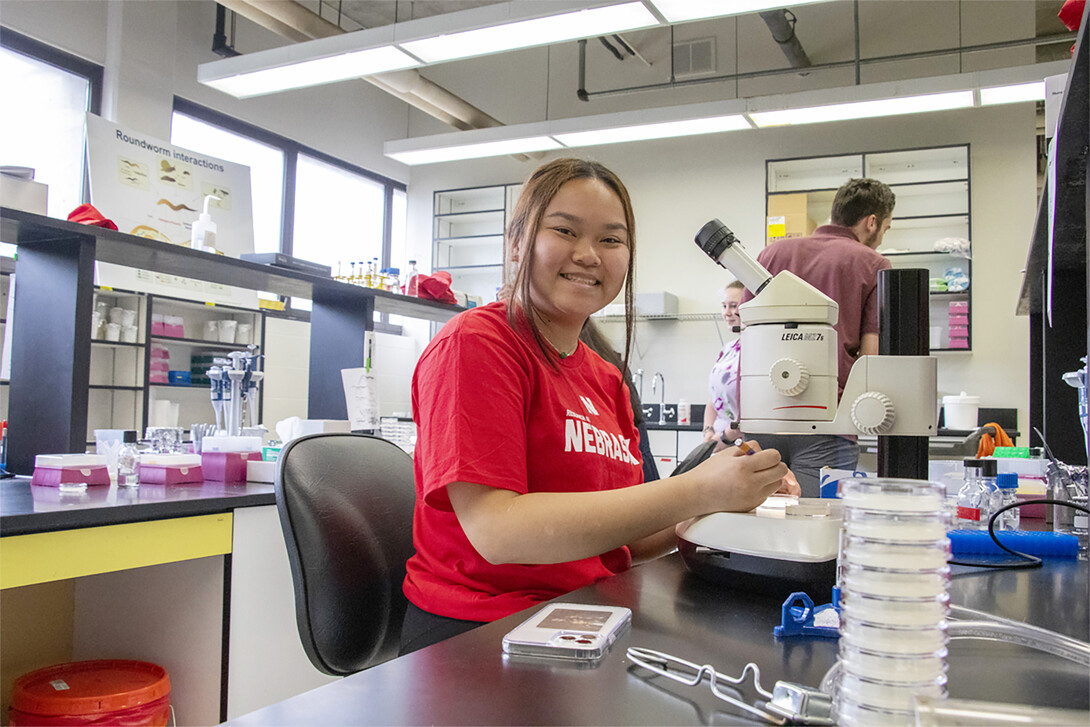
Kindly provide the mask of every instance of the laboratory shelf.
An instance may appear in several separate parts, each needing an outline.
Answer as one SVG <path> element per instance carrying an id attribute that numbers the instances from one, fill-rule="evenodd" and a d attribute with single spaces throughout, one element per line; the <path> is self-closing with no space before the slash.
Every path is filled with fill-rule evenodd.
<path id="1" fill-rule="evenodd" d="M 453 266 L 446 266 L 438 267 L 437 270 L 452 271 L 495 270 L 502 267 L 502 264 L 498 263 L 492 264 L 471 265 Z"/>
<path id="2" fill-rule="evenodd" d="M 491 244 L 503 239 L 503 233 L 487 233 L 487 234 L 455 236 L 447 237 L 437 237 L 433 239 L 437 243 L 447 243 L 482 244 L 486 243 Z"/>
<path id="3" fill-rule="evenodd" d="M 128 391 L 142 391 L 144 386 L 118 385 L 88 384 L 88 389 L 93 390 L 105 390 Z"/>
<path id="4" fill-rule="evenodd" d="M 877 250 L 896 268 L 925 268 L 931 278 L 943 277 L 952 269 L 961 269 L 970 281 L 973 273 L 971 251 L 963 253 L 933 250 L 935 242 L 944 238 L 972 240 L 970 145 L 961 144 L 941 147 L 858 152 L 831 156 L 769 160 L 766 164 L 766 212 L 770 232 L 778 236 L 765 238 L 771 242 L 783 236 L 783 232 L 773 233 L 772 217 L 790 234 L 805 234 L 818 219 L 827 219 L 836 190 L 849 179 L 864 176 L 883 180 L 897 196 L 893 225 L 885 238 L 885 248 Z M 971 317 L 972 295 L 967 291 L 935 291 L 930 293 L 932 326 L 943 329 L 942 340 L 947 341 L 948 315 L 942 304 L 947 301 L 967 301 Z M 971 351 L 971 335 L 969 349 L 955 349 L 960 352 Z"/>
<path id="5" fill-rule="evenodd" d="M 14 331 L 9 411 L 11 430 L 9 470 L 27 475 L 33 468 L 34 455 L 45 452 L 80 452 L 85 450 L 90 417 L 88 373 L 92 357 L 91 316 L 95 292 L 94 267 L 97 261 L 215 284 L 311 300 L 308 419 L 345 419 L 347 415 L 340 371 L 363 361 L 365 333 L 374 329 L 375 313 L 387 313 L 443 323 L 462 311 L 461 307 L 343 283 L 330 278 L 193 250 L 102 228 L 83 225 L 0 206 L 0 239 L 19 245 L 17 300 Z M 151 310 L 178 308 L 186 304 L 149 293 L 147 317 L 141 316 L 141 329 L 150 331 Z M 179 344 L 223 350 L 244 345 L 164 337 L 159 345 Z M 148 396 L 143 397 L 137 422 L 147 418 Z M 54 373 L 56 361 L 71 362 L 71 366 Z M 227 307 L 208 306 L 211 315 L 227 312 Z M 260 341 L 259 326 L 254 326 L 253 337 Z M 256 318 L 261 312 L 246 310 Z"/>
<path id="6" fill-rule="evenodd" d="M 144 348 L 146 344 L 143 342 L 133 342 L 111 341 L 100 339 L 91 339 L 91 345 L 110 348 Z"/>
<path id="7" fill-rule="evenodd" d="M 238 343 L 227 343 L 202 339 L 198 339 L 164 336 L 151 336 L 150 339 L 153 343 L 168 345 L 193 346 L 216 348 L 220 348 L 226 350 L 243 350 L 250 344 Z"/>

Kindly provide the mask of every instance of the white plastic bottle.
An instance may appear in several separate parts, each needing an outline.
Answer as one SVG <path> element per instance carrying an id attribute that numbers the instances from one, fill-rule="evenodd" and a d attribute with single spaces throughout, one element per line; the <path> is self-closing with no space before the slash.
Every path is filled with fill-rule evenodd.
<path id="1" fill-rule="evenodd" d="M 677 421 L 678 425 L 687 425 L 691 423 L 691 406 L 687 400 L 679 398 L 677 408 Z"/>
<path id="2" fill-rule="evenodd" d="M 217 226 L 211 219 L 209 211 L 209 200 L 221 200 L 216 195 L 206 195 L 203 204 L 203 211 L 192 225 L 190 247 L 194 249 L 215 252 Z"/>

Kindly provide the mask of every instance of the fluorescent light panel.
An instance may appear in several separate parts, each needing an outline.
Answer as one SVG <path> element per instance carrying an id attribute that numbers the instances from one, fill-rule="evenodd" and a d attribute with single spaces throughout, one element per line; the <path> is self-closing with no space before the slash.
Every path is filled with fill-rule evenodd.
<path id="1" fill-rule="evenodd" d="M 424 39 L 399 43 L 402 48 L 428 64 L 561 42 L 581 38 L 593 37 L 658 25 L 658 20 L 640 1 L 583 10 L 442 35 Z"/>
<path id="2" fill-rule="evenodd" d="M 1045 101 L 1045 81 L 1039 81 L 1030 83 L 988 88 L 981 88 L 980 93 L 981 106 L 1033 101 Z"/>
<path id="3" fill-rule="evenodd" d="M 426 164 L 548 150 L 563 148 L 561 144 L 549 136 L 535 136 L 521 138 L 455 146 L 387 153 L 386 155 L 408 165 Z"/>
<path id="4" fill-rule="evenodd" d="M 247 73 L 202 81 L 208 85 L 239 98 L 245 98 L 309 86 L 320 85 L 383 72 L 405 69 L 420 65 L 416 59 L 391 46 L 382 46 L 373 48 L 259 70 Z"/>
<path id="5" fill-rule="evenodd" d="M 964 108 L 973 106 L 973 91 L 967 90 L 955 92 L 923 95 L 803 108 L 749 113 L 750 117 L 758 127 L 763 127 L 826 122 L 879 117 Z"/>
<path id="6" fill-rule="evenodd" d="M 796 0 L 792 1 L 780 0 L 650 0 L 668 22 L 674 23 L 757 12 L 775 8 L 792 7 L 819 2 L 825 2 L 829 0 Z"/>
<path id="7" fill-rule="evenodd" d="M 617 143 L 723 132 L 751 128 L 743 115 L 732 115 L 647 124 L 567 133 L 555 133 L 551 136 L 568 147 L 590 146 L 601 144 Z"/>

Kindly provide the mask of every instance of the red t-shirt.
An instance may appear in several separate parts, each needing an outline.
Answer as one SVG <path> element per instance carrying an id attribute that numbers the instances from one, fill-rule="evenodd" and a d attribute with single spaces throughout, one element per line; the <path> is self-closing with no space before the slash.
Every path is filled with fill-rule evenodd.
<path id="1" fill-rule="evenodd" d="M 414 467 L 417 496 L 414 518 L 415 555 L 408 560 L 404 591 L 409 600 L 429 613 L 466 620 L 492 621 L 589 584 L 630 567 L 631 557 L 627 547 L 578 561 L 544 565 L 490 564 L 474 550 L 451 508 L 446 489 L 449 483 L 463 481 L 525 493 L 594 491 L 632 486 L 642 481 L 642 463 L 627 389 L 618 370 L 581 343 L 573 354 L 550 367 L 526 326 L 517 331 L 508 324 L 505 303 L 494 303 L 462 313 L 447 323 L 422 354 L 413 377 L 412 406 L 418 430 Z"/>
<path id="2" fill-rule="evenodd" d="M 858 352 L 863 333 L 878 333 L 877 275 L 880 270 L 892 268 L 890 262 L 883 256 L 860 242 L 850 228 L 834 225 L 819 226 L 811 236 L 784 239 L 765 247 L 758 255 L 758 261 L 774 275 L 785 270 L 796 274 L 839 304 L 839 316 L 835 329 L 838 335 L 838 396 L 842 392 L 855 358 L 849 351 Z M 747 291 L 744 297 L 748 300 L 753 296 Z"/>

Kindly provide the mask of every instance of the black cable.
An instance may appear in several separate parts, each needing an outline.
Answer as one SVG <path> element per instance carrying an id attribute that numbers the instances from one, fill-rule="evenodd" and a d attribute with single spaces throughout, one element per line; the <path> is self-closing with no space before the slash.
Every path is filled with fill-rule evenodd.
<path id="1" fill-rule="evenodd" d="M 1009 510 L 1035 504 L 1058 505 L 1069 507 L 1090 515 L 1090 509 L 1069 501 L 1043 498 L 1008 504 L 996 510 L 989 519 L 988 526 L 988 534 L 996 545 L 1003 550 L 1023 560 L 1025 562 L 1007 563 L 999 563 L 979 561 L 961 561 L 949 560 L 948 564 L 976 567 L 1000 569 L 1024 569 L 1041 567 L 1043 563 L 1041 558 L 1016 551 L 1003 544 L 995 533 L 994 526 L 999 515 Z"/>

